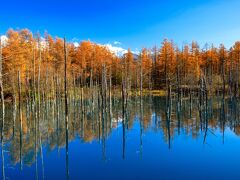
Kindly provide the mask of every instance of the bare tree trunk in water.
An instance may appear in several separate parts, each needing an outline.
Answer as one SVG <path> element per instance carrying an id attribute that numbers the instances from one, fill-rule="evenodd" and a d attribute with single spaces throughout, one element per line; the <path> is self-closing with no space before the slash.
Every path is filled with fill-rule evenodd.
<path id="1" fill-rule="evenodd" d="M 36 102 L 36 82 L 35 67 L 36 63 L 35 60 L 36 62 L 35 57 L 36 59 L 35 54 L 35 45 L 32 46 L 34 46 L 33 49 L 33 89 L 34 95 L 33 100 L 34 106 Z"/>
<path id="2" fill-rule="evenodd" d="M 143 76 L 142 63 L 142 58 L 140 57 L 141 58 L 140 61 L 140 99 L 142 99 L 142 93 L 143 87 L 142 89 L 143 83 Z"/>
<path id="3" fill-rule="evenodd" d="M 171 132 L 170 130 L 171 126 L 170 128 L 171 122 L 171 111 L 172 107 L 171 107 L 172 105 L 171 100 L 172 102 L 171 97 L 171 87 L 170 82 L 166 83 L 168 84 L 167 91 L 168 91 L 167 96 L 167 104 L 166 115 L 167 119 L 166 124 L 167 122 L 168 139 L 169 149 L 171 148 Z M 169 78 L 168 81 L 170 81 Z"/>
<path id="4" fill-rule="evenodd" d="M 4 98 L 3 83 L 3 70 L 2 63 L 3 65 L 2 59 L 3 61 L 2 54 L 2 50 L 1 37 L 0 40 L 0 87 L 1 95 L 2 115 L 2 126 L 1 130 L 3 135 L 3 132 L 4 128 L 3 130 L 4 125 L 5 121 L 4 123 L 5 113 L 5 109 Z"/>
<path id="5" fill-rule="evenodd" d="M 18 74 L 18 88 L 19 96 L 18 94 L 19 102 L 19 110 L 20 126 L 20 166 L 22 170 L 22 117 L 21 102 L 21 74 L 19 69 Z"/>
<path id="6" fill-rule="evenodd" d="M 41 55 L 42 57 L 41 52 L 41 50 L 40 39 L 38 43 L 39 43 L 39 54 L 38 69 L 38 86 L 37 84 L 38 88 L 38 122 L 39 124 L 40 113 L 40 109 L 41 103 L 40 99 L 41 99 L 40 93 L 41 95 L 40 90 L 40 85 L 41 71 Z"/>
<path id="7" fill-rule="evenodd" d="M 66 136 L 66 173 L 67 179 L 69 179 L 69 175 L 68 162 L 68 100 L 67 83 L 67 53 L 66 40 L 64 37 L 64 89 L 65 99 L 64 97 L 65 101 L 65 120 Z"/>
<path id="8" fill-rule="evenodd" d="M 110 120 L 110 124 L 112 121 L 112 91 L 111 93 L 112 87 L 112 70 L 110 66 L 110 70 L 109 85 L 109 110 Z"/>
<path id="9" fill-rule="evenodd" d="M 4 160 L 4 132 L 5 116 L 5 105 L 4 100 L 3 83 L 3 78 L 2 74 L 3 74 L 2 68 L 3 70 L 2 66 L 3 62 L 2 64 L 3 57 L 2 59 L 2 50 L 1 35 L 0 38 L 0 83 L 1 97 L 2 113 L 2 118 L 1 135 L 1 143 L 2 159 L 2 178 L 5 179 L 5 175 Z"/>

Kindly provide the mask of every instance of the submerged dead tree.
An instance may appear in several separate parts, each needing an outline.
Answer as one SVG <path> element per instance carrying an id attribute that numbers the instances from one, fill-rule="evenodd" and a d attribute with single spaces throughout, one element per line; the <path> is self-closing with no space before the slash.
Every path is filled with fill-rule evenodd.
<path id="1" fill-rule="evenodd" d="M 140 100 L 141 98 L 140 102 L 142 100 L 142 96 L 143 86 L 143 71 L 142 62 L 142 58 L 140 54 Z"/>
<path id="2" fill-rule="evenodd" d="M 3 70 L 2 63 L 3 65 L 2 58 L 2 48 L 1 35 L 0 38 L 0 85 L 1 97 L 1 101 L 2 117 L 1 134 L 1 145 L 2 155 L 1 153 L 2 157 L 2 175 L 3 179 L 5 179 L 5 175 L 4 162 L 4 138 L 3 140 L 4 136 L 4 132 L 5 116 L 5 106 L 4 99 L 3 82 Z"/>
<path id="3" fill-rule="evenodd" d="M 68 115 L 69 111 L 68 113 L 68 99 L 67 82 L 67 52 L 66 41 L 64 37 L 64 93 L 65 109 L 65 122 L 66 138 L 66 168 L 67 166 L 66 171 L 66 175 L 68 180 L 69 179 L 69 175 L 68 162 L 68 117 L 69 119 Z"/>
<path id="4" fill-rule="evenodd" d="M 21 88 L 22 90 L 21 83 L 21 73 L 19 69 L 18 74 L 18 102 L 19 100 L 18 105 L 19 112 L 20 126 L 20 166 L 22 170 L 22 135 L 23 137 L 22 132 L 23 124 L 22 120 L 22 116 L 21 101 L 22 101 L 21 98 L 21 91 L 22 93 Z"/>
<path id="5" fill-rule="evenodd" d="M 0 83 L 1 99 L 1 103 L 2 113 L 1 111 L 2 115 L 2 124 L 1 131 L 3 135 L 4 122 L 5 124 L 4 120 L 5 116 L 5 108 L 4 97 L 3 82 L 3 64 L 2 60 L 3 62 L 2 57 L 2 48 L 1 37 L 0 40 Z"/>

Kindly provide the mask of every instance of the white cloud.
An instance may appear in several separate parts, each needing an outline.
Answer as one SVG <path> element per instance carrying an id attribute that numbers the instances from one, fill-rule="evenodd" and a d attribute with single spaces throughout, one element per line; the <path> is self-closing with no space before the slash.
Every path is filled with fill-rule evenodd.
<path id="1" fill-rule="evenodd" d="M 73 42 L 74 47 L 79 47 L 79 43 L 77 42 Z"/>
<path id="2" fill-rule="evenodd" d="M 104 44 L 103 46 L 107 47 L 110 51 L 118 56 L 123 56 L 126 52 L 127 54 L 127 50 L 121 47 L 114 46 L 111 44 Z"/>
<path id="3" fill-rule="evenodd" d="M 116 41 L 112 44 L 109 43 L 105 44 L 98 44 L 106 47 L 109 49 L 109 50 L 117 56 L 120 57 L 127 53 L 128 51 L 128 50 L 120 46 L 117 45 L 121 45 L 121 43 L 117 41 Z M 137 55 L 139 54 L 139 50 L 138 49 L 134 49 L 136 50 L 134 51 L 131 50 L 132 53 Z"/>
<path id="4" fill-rule="evenodd" d="M 113 44 L 116 45 L 121 45 L 122 43 L 118 41 L 114 41 Z"/>
<path id="5" fill-rule="evenodd" d="M 3 35 L 4 36 L 0 36 L 1 40 L 2 46 L 5 46 L 6 45 L 8 40 L 7 36 Z"/>
<path id="6" fill-rule="evenodd" d="M 103 46 L 104 46 L 113 53 L 117 56 L 120 57 L 124 55 L 124 54 L 128 52 L 128 50 L 123 48 L 123 47 L 117 46 L 122 44 L 121 43 L 117 41 L 116 40 L 113 44 L 113 45 L 109 43 L 107 44 L 97 44 Z M 42 49 L 46 48 L 48 45 L 48 44 L 44 38 L 41 38 L 41 40 L 40 44 Z M 4 36 L 0 36 L 1 38 L 2 45 L 4 46 L 6 45 L 8 40 L 7 36 L 3 35 Z M 74 47 L 79 47 L 79 43 L 76 41 L 73 42 Z M 139 54 L 139 50 L 136 49 L 137 50 L 131 52 L 134 54 Z"/>
<path id="7" fill-rule="evenodd" d="M 45 38 L 41 37 L 40 40 L 40 46 L 37 46 L 37 48 L 39 48 L 44 49 L 48 47 L 48 44 Z M 0 35 L 1 39 L 2 46 L 6 46 L 8 41 L 8 37 L 5 35 L 2 36 L 1 37 Z"/>

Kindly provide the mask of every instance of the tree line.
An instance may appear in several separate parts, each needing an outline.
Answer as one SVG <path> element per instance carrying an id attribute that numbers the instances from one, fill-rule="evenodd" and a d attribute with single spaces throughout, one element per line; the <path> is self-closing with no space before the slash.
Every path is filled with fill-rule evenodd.
<path id="1" fill-rule="evenodd" d="M 73 91 L 74 88 L 93 88 L 93 86 L 103 87 L 102 90 L 106 92 L 109 87 L 112 88 L 122 89 L 123 95 L 127 96 L 133 92 L 141 94 L 143 90 L 165 90 L 169 93 L 175 92 L 180 96 L 197 92 L 202 88 L 203 84 L 206 91 L 212 94 L 220 93 L 232 96 L 239 96 L 239 89 L 240 42 L 236 42 L 229 50 L 222 44 L 218 47 L 206 45 L 201 49 L 196 41 L 185 45 L 180 48 L 171 41 L 165 39 L 159 47 L 147 48 L 143 48 L 138 55 L 133 54 L 130 49 L 121 57 L 117 56 L 104 46 L 88 41 L 82 41 L 77 48 L 71 41 L 66 43 L 66 74 L 68 90 Z M 17 30 L 9 29 L 6 34 L 7 38 L 7 42 L 1 42 L 1 79 L 5 98 L 9 97 L 13 98 L 17 96 L 18 90 L 17 84 L 20 79 L 22 91 L 30 98 L 41 94 L 48 96 L 54 95 L 56 91 L 64 93 L 64 85 L 65 55 L 64 40 L 58 37 L 54 38 L 46 32 L 43 37 L 39 33 L 34 34 L 27 29 Z"/>

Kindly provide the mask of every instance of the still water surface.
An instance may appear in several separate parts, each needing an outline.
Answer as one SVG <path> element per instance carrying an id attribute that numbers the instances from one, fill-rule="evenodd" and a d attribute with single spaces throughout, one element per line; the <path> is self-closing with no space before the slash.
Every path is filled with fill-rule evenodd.
<path id="1" fill-rule="evenodd" d="M 21 131 L 19 120 L 19 112 L 15 111 L 13 107 L 8 107 L 5 121 L 4 134 L 4 143 L 1 147 L 1 165 L 3 170 L 1 176 L 7 179 L 86 179 L 90 180 L 103 179 L 207 179 L 223 179 L 240 180 L 240 128 L 238 100 L 209 99 L 208 108 L 203 108 L 200 112 L 196 99 L 190 104 L 189 100 L 184 100 L 180 105 L 173 100 L 169 118 L 166 113 L 165 98 L 155 97 L 143 99 L 143 106 L 140 106 L 139 100 L 133 99 L 129 102 L 126 112 L 126 118 L 123 122 L 121 101 L 114 100 L 112 115 L 103 112 L 97 108 L 93 109 L 87 104 L 85 110 L 80 110 L 78 102 L 71 103 L 70 112 L 68 135 L 69 142 L 67 146 L 64 116 L 64 109 L 51 103 L 42 104 L 41 115 L 37 118 L 27 105 L 23 107 L 23 126 Z"/>

